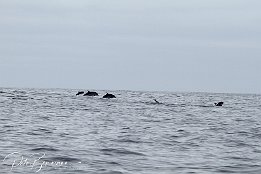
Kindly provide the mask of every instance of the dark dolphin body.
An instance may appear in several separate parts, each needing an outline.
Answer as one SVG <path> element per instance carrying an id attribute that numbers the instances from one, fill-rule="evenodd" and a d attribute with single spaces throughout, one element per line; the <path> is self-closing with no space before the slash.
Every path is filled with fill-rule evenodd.
<path id="1" fill-rule="evenodd" d="M 160 104 L 162 103 L 158 102 L 155 98 L 154 100 L 156 104 Z"/>
<path id="2" fill-rule="evenodd" d="M 104 98 L 116 98 L 116 96 L 112 94 L 106 93 L 107 94 L 102 97 Z"/>
<path id="3" fill-rule="evenodd" d="M 88 91 L 88 92 L 83 95 L 86 96 L 98 96 L 98 94 L 99 93 L 95 92 Z"/>
<path id="4" fill-rule="evenodd" d="M 84 92 L 83 91 L 79 91 L 76 95 L 84 94 Z"/>
<path id="5" fill-rule="evenodd" d="M 214 103 L 216 107 L 217 106 L 221 106 L 225 103 L 223 102 L 217 102 L 219 103 Z"/>

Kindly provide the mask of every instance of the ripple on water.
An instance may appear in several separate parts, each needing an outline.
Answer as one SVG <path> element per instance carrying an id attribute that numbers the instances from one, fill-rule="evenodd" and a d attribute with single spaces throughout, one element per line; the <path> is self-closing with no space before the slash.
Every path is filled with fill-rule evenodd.
<path id="1" fill-rule="evenodd" d="M 134 144 L 143 143 L 141 141 L 129 139 L 125 138 L 126 139 L 120 139 L 116 140 L 116 142 L 123 143 L 136 143 Z"/>
<path id="2" fill-rule="evenodd" d="M 65 156 L 55 156 L 53 157 L 49 157 L 44 159 L 45 161 L 54 162 L 79 162 L 80 160 L 81 159 Z"/>
<path id="3" fill-rule="evenodd" d="M 226 166 L 218 167 L 215 171 L 215 172 L 220 173 L 239 173 L 246 174 L 244 173 L 251 174 L 260 174 L 261 172 L 261 166 L 259 165 L 229 165 L 231 166 Z"/>
<path id="4" fill-rule="evenodd" d="M 100 149 L 101 152 L 106 155 L 112 155 L 116 154 L 121 155 L 134 155 L 141 156 L 145 156 L 145 154 L 138 152 L 136 152 L 124 149 L 123 148 L 119 149 L 110 148 L 106 148 L 104 149 Z"/>
<path id="5" fill-rule="evenodd" d="M 111 170 L 113 171 L 104 172 L 98 173 L 101 174 L 123 174 L 123 173 L 119 171 L 115 171 Z"/>
<path id="6" fill-rule="evenodd" d="M 47 146 L 41 146 L 43 147 L 39 147 L 31 149 L 31 151 L 36 152 L 47 152 L 45 151 L 49 152 L 53 152 L 60 151 L 59 149 L 53 147 Z"/>

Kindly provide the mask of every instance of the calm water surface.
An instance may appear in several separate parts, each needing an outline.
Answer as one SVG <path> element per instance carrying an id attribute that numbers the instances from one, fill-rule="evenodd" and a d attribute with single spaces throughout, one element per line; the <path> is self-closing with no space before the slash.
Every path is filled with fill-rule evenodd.
<path id="1" fill-rule="evenodd" d="M 96 97 L 76 96 L 77 90 L 51 89 L 18 89 L 0 88 L 0 173 L 6 174 L 11 173 L 21 174 L 26 173 L 65 174 L 79 173 L 102 174 L 154 174 L 197 173 L 246 173 L 261 174 L 261 95 L 235 94 L 189 93 L 114 91 L 98 91 L 100 95 Z M 117 99 L 103 99 L 102 95 L 109 92 L 116 95 Z M 212 104 L 218 101 L 225 101 L 224 107 L 216 107 Z M 163 104 L 154 104 L 154 98 Z"/>

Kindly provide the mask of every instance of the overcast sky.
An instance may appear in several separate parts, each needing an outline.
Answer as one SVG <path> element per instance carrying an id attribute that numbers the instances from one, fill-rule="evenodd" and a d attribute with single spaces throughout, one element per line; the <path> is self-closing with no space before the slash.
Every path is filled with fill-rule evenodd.
<path id="1" fill-rule="evenodd" d="M 0 87 L 23 87 L 58 88 L 111 89 L 177 91 L 233 92 L 248 93 L 261 93 L 261 0 L 255 0 L 49 0 L 0 0 Z"/>

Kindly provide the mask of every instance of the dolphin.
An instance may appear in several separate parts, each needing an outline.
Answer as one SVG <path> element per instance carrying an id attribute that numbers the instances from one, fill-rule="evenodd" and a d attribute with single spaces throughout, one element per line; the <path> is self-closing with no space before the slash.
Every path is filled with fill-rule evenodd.
<path id="1" fill-rule="evenodd" d="M 79 91 L 76 95 L 84 94 L 84 91 Z"/>
<path id="2" fill-rule="evenodd" d="M 83 95 L 84 96 L 98 96 L 98 93 L 96 92 L 86 91 L 88 92 Z"/>
<path id="3" fill-rule="evenodd" d="M 225 103 L 223 102 L 217 102 L 219 103 L 214 103 L 216 107 L 217 106 L 221 106 Z"/>
<path id="4" fill-rule="evenodd" d="M 104 98 L 116 98 L 116 96 L 112 94 L 106 93 L 107 94 L 102 97 Z"/>
<path id="5" fill-rule="evenodd" d="M 155 99 L 153 100 L 157 103 L 155 104 L 160 104 L 160 102 L 159 102 Z"/>

